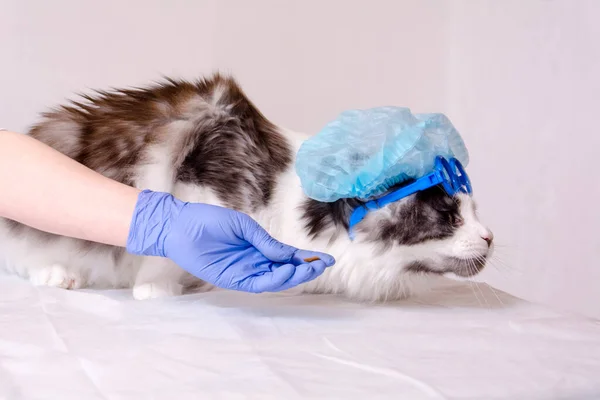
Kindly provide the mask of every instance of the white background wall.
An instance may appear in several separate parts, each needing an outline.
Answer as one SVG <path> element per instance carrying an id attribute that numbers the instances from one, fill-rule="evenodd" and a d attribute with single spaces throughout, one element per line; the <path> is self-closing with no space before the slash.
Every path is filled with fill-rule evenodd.
<path id="1" fill-rule="evenodd" d="M 466 138 L 473 159 L 469 169 L 484 217 L 494 229 L 499 242 L 509 247 L 499 249 L 499 254 L 514 270 L 491 275 L 489 279 L 498 286 L 524 297 L 600 317 L 600 177 L 599 173 L 600 137 L 597 121 L 600 114 L 600 2 L 595 0 L 559 1 L 465 1 L 452 2 L 447 18 L 448 23 L 445 67 L 449 84 L 446 111 Z"/>
<path id="2" fill-rule="evenodd" d="M 597 157 L 600 141 L 595 119 L 600 103 L 600 0 L 559 1 L 525 0 L 486 1 L 452 0 L 371 0 L 286 1 L 270 0 L 142 0 L 89 2 L 71 1 L 0 0 L 0 126 L 22 131 L 35 121 L 37 112 L 87 88 L 142 84 L 163 74 L 192 78 L 217 68 L 235 74 L 253 99 L 273 121 L 293 129 L 314 132 L 344 108 L 389 105 L 409 106 L 415 111 L 440 111 L 448 114 L 464 137 L 473 157 L 469 168 L 484 221 L 496 232 L 500 263 L 486 272 L 485 279 L 495 286 L 525 298 L 600 317 L 600 235 L 600 190 Z"/>

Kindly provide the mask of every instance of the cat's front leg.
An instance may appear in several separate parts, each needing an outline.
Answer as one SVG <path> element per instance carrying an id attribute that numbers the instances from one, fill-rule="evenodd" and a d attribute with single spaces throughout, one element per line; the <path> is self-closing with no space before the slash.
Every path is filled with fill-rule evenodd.
<path id="1" fill-rule="evenodd" d="M 52 264 L 52 265 L 35 268 L 28 271 L 30 281 L 37 286 L 45 286 L 56 287 L 66 289 L 78 289 L 85 286 L 85 281 L 82 275 L 76 271 L 69 270 L 64 266 L 60 264 Z"/>
<path id="2" fill-rule="evenodd" d="M 156 257 L 144 257 L 137 275 L 135 281 L 133 288 L 133 297 L 137 300 L 142 300 L 182 295 L 183 287 L 180 282 L 185 272 L 174 263 L 166 258 Z"/>

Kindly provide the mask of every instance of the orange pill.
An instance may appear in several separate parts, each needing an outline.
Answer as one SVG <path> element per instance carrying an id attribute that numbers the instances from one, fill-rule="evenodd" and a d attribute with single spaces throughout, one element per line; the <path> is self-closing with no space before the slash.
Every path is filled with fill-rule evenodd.
<path id="1" fill-rule="evenodd" d="M 304 261 L 306 262 L 310 262 L 308 263 L 319 260 L 321 259 L 318 257 L 312 257 L 308 258 L 305 258 Z"/>

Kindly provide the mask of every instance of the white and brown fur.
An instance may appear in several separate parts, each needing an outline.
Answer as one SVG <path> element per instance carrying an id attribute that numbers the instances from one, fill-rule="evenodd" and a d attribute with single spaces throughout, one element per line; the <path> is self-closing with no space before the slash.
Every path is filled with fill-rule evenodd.
<path id="1" fill-rule="evenodd" d="M 217 74 L 194 83 L 172 80 L 146 88 L 102 91 L 44 114 L 41 122 L 30 130 L 30 135 L 108 177 L 137 188 L 170 192 L 182 200 L 222 205 L 248 213 L 279 240 L 298 247 L 331 253 L 338 263 L 315 280 L 300 287 L 306 292 L 337 293 L 359 300 L 376 301 L 401 298 L 409 294 L 433 277 L 448 273 L 466 277 L 476 274 L 483 268 L 492 248 L 492 233 L 478 221 L 472 199 L 464 194 L 451 198 L 438 187 L 421 192 L 370 214 L 358 227 L 356 241 L 349 241 L 347 222 L 352 209 L 360 205 L 357 199 L 340 200 L 333 203 L 320 203 L 305 197 L 293 167 L 295 153 L 305 136 L 281 129 L 267 120 L 245 95 L 234 80 Z M 165 258 L 129 256 L 123 249 L 47 234 L 8 220 L 0 220 L 0 259 L 8 271 L 29 279 L 35 284 L 74 289 L 85 287 L 109 288 L 132 287 L 134 298 L 143 299 L 181 294 L 187 287 L 200 286 L 198 281 Z"/>

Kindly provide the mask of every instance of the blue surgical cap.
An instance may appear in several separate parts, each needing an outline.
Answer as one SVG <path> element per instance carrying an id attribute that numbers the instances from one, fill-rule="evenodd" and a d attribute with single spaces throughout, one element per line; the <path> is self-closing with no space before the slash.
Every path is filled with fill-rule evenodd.
<path id="1" fill-rule="evenodd" d="M 448 118 L 441 113 L 412 114 L 409 108 L 393 107 L 379 107 L 365 110 L 351 110 L 341 113 L 338 118 L 328 124 L 317 134 L 303 143 L 298 151 L 296 163 L 296 171 L 300 179 L 303 190 L 308 197 L 323 202 L 332 202 L 342 198 L 355 198 L 366 200 L 385 193 L 390 187 L 409 179 L 417 179 L 430 172 L 433 168 L 436 156 L 441 156 L 449 159 L 455 157 L 466 167 L 469 159 L 467 149 L 461 137 Z"/>

